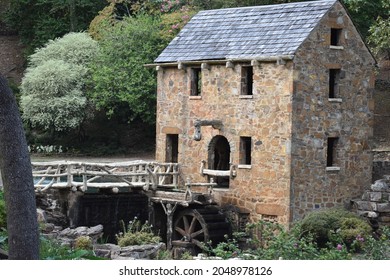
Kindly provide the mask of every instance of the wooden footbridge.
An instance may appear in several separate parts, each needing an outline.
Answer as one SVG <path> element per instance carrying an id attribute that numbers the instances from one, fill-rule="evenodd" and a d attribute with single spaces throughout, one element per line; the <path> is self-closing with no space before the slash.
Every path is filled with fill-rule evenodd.
<path id="1" fill-rule="evenodd" d="M 167 240 L 168 249 L 173 246 L 199 248 L 204 242 L 213 241 L 222 241 L 225 234 L 229 231 L 230 225 L 213 200 L 213 188 L 217 185 L 212 180 L 208 183 L 194 183 L 180 177 L 180 166 L 176 163 L 163 163 L 144 161 L 137 161 L 113 163 L 94 163 L 70 161 L 42 162 L 32 162 L 34 185 L 36 193 L 44 193 L 50 190 L 67 190 L 71 193 L 86 194 L 97 191 L 111 194 L 139 192 L 143 193 L 148 197 L 149 205 L 155 205 L 151 212 L 160 212 L 157 216 L 166 216 Z"/>
<path id="2" fill-rule="evenodd" d="M 145 161 L 135 161 L 115 163 L 94 163 L 70 161 L 36 162 L 32 162 L 35 192 L 44 192 L 50 189 L 68 189 L 74 192 L 77 191 L 86 192 L 90 189 L 110 190 L 112 193 L 127 192 L 135 190 L 140 190 L 150 193 L 152 200 L 157 200 L 172 201 L 186 206 L 196 200 L 197 197 L 191 188 L 196 187 L 198 191 L 203 186 L 202 196 L 207 195 L 211 200 L 212 190 L 216 183 L 212 182 L 208 183 L 191 183 L 188 179 L 184 181 L 180 176 L 179 167 L 179 163 L 161 163 Z"/>

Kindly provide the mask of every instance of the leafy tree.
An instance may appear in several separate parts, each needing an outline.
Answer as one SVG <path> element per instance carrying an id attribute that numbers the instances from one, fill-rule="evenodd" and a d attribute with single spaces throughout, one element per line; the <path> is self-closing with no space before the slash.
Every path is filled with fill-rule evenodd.
<path id="1" fill-rule="evenodd" d="M 90 22 L 96 15 L 106 4 L 106 0 L 11 0 L 10 8 L 7 13 L 6 20 L 9 26 L 10 26 L 18 31 L 22 41 L 27 47 L 27 54 L 31 54 L 35 49 L 44 45 L 48 40 L 58 38 L 69 32 L 83 31 L 87 29 Z"/>
<path id="2" fill-rule="evenodd" d="M 106 110 L 108 116 L 115 116 L 122 119 L 133 120 L 138 117 L 142 118 L 145 123 L 154 123 L 155 119 L 155 108 L 156 74 L 154 70 L 145 67 L 144 65 L 153 61 L 162 50 L 166 43 L 162 41 L 159 35 L 159 30 L 160 24 L 159 20 L 149 15 L 142 14 L 134 17 L 126 17 L 104 32 L 102 38 L 99 42 L 100 47 L 100 51 L 91 67 L 92 71 L 92 79 L 91 88 L 89 95 L 92 101 L 96 104 L 97 108 Z"/>
<path id="3" fill-rule="evenodd" d="M 359 30 L 365 39 L 369 35 L 369 31 L 370 27 L 374 25 L 379 17 L 383 19 L 388 19 L 390 14 L 390 4 L 389 0 L 369 0 L 371 1 L 363 0 L 344 0 L 343 2 L 347 8 L 354 22 Z"/>
<path id="4" fill-rule="evenodd" d="M 49 42 L 46 46 L 38 50 L 30 58 L 30 64 L 22 81 L 21 88 L 21 99 L 20 104 L 23 111 L 23 118 L 33 126 L 53 131 L 62 131 L 76 128 L 81 125 L 88 111 L 88 104 L 87 99 L 84 93 L 86 80 L 89 74 L 88 69 L 88 64 L 96 54 L 98 50 L 98 44 L 85 33 L 69 33 L 63 37 Z"/>
<path id="5" fill-rule="evenodd" d="M 373 44 L 373 50 L 374 52 L 378 57 L 390 60 L 390 20 L 379 17 L 375 24 L 372 25 L 369 30 L 370 35 L 368 37 L 368 41 L 372 46 Z"/>
<path id="6" fill-rule="evenodd" d="M 31 166 L 28 149 L 18 108 L 15 98 L 8 86 L 4 77 L 0 76 L 0 167 L 3 179 L 7 218 L 7 227 L 9 250 L 8 255 L 9 259 L 39 259 L 39 234 L 37 218 L 35 196 Z"/>

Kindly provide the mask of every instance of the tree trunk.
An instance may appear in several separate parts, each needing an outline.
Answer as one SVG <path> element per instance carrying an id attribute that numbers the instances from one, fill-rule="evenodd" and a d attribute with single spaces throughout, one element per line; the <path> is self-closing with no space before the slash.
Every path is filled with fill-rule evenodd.
<path id="1" fill-rule="evenodd" d="M 76 7 L 76 5 L 75 0 L 69 0 L 68 5 L 69 5 L 69 9 L 70 25 L 70 31 L 72 32 L 76 32 L 77 24 Z"/>
<path id="2" fill-rule="evenodd" d="M 7 227 L 9 247 L 9 259 L 39 259 L 39 234 L 36 209 L 36 204 L 31 165 L 27 144 L 16 100 L 7 83 L 6 79 L 0 75 L 0 167 L 3 181 L 7 215 Z"/>

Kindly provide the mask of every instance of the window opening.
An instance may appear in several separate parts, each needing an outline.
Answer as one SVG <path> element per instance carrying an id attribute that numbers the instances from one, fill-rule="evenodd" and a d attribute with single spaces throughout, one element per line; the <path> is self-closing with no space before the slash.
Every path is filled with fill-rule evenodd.
<path id="1" fill-rule="evenodd" d="M 328 138 L 327 149 L 327 167 L 337 166 L 335 165 L 337 158 L 337 146 L 339 138 L 337 137 L 330 137 Z"/>
<path id="2" fill-rule="evenodd" d="M 201 96 L 202 88 L 202 77 L 201 68 L 191 68 L 191 91 L 190 95 L 193 96 Z"/>
<path id="3" fill-rule="evenodd" d="M 331 45 L 334 46 L 339 46 L 340 44 L 340 40 L 342 29 L 335 28 L 331 28 Z"/>
<path id="4" fill-rule="evenodd" d="M 166 162 L 173 163 L 177 163 L 178 161 L 178 134 L 167 134 L 166 137 Z"/>
<path id="5" fill-rule="evenodd" d="M 240 164 L 249 165 L 251 164 L 251 151 L 252 141 L 251 137 L 240 137 Z"/>
<path id="6" fill-rule="evenodd" d="M 339 96 L 339 92 L 340 74 L 340 69 L 329 69 L 329 98 L 336 98 Z"/>
<path id="7" fill-rule="evenodd" d="M 253 67 L 251 66 L 242 66 L 241 83 L 241 95 L 253 95 Z"/>

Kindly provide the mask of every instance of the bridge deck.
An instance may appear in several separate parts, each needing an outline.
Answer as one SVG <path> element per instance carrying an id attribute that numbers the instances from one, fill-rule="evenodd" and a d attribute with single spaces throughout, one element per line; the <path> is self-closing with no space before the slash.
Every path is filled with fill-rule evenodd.
<path id="1" fill-rule="evenodd" d="M 205 194 L 208 198 L 211 193 L 215 183 L 192 183 L 188 182 L 180 187 L 179 173 L 179 163 L 162 163 L 142 161 L 136 161 L 113 163 L 95 163 L 68 161 L 42 162 L 32 162 L 34 185 L 36 192 L 42 192 L 52 189 L 68 189 L 72 191 L 79 191 L 86 192 L 90 189 L 106 189 L 110 190 L 114 193 L 131 191 L 137 189 L 147 192 L 153 201 L 162 201 L 160 202 L 174 201 L 186 204 L 189 202 L 199 203 L 199 199 L 204 200 Z M 207 191 L 200 195 L 191 191 L 191 186 L 198 187 L 206 187 Z M 149 191 L 154 191 L 151 195 Z"/>

